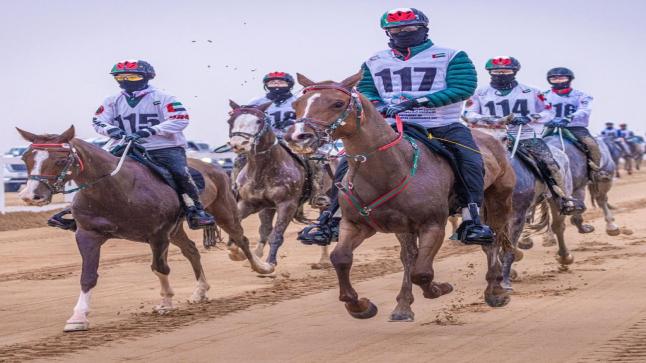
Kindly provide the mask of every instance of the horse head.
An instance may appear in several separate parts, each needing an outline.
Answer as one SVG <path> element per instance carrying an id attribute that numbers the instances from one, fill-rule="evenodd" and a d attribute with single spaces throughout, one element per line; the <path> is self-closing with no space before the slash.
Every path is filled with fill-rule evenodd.
<path id="1" fill-rule="evenodd" d="M 264 135 L 270 131 L 271 127 L 270 123 L 266 116 L 265 111 L 271 106 L 271 102 L 266 103 L 258 106 L 241 106 L 230 99 L 230 103 L 231 110 L 228 122 L 229 126 L 229 137 L 230 139 L 228 143 L 234 152 L 238 154 L 249 153 L 257 149 Z"/>
<path id="2" fill-rule="evenodd" d="M 297 81 L 304 87 L 303 94 L 293 104 L 297 119 L 294 125 L 290 127 L 285 135 L 285 139 L 288 143 L 291 149 L 300 154 L 310 154 L 315 152 L 318 148 L 331 141 L 352 134 L 359 124 L 362 111 L 361 101 L 359 95 L 353 88 L 361 79 L 360 71 L 340 82 L 326 81 L 317 83 L 297 72 Z"/>
<path id="3" fill-rule="evenodd" d="M 40 206 L 49 204 L 53 195 L 62 191 L 66 182 L 70 181 L 76 169 L 82 166 L 74 149 L 69 143 L 74 137 L 76 129 L 72 126 L 60 135 L 52 134 L 39 135 L 17 128 L 18 133 L 31 144 L 22 156 L 28 172 L 28 180 L 25 188 L 20 192 L 19 196 L 26 204 Z"/>

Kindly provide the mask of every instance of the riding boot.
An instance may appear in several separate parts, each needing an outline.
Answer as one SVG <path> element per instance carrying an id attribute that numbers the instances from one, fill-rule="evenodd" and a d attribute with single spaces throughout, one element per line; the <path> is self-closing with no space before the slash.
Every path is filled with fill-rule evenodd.
<path id="1" fill-rule="evenodd" d="M 310 169 L 311 186 L 310 199 L 310 205 L 314 208 L 328 208 L 331 202 L 330 197 L 325 194 L 324 182 L 325 174 L 325 164 L 321 162 L 315 160 L 311 160 L 307 159 L 306 161 Z"/>
<path id="2" fill-rule="evenodd" d="M 313 245 L 326 246 L 334 241 L 338 241 L 339 231 L 339 227 L 341 218 L 332 216 L 334 212 L 327 210 L 321 214 L 316 222 L 303 229 L 298 235 L 297 239 L 306 245 Z"/>
<path id="3" fill-rule="evenodd" d="M 186 219 L 190 228 L 194 230 L 211 226 L 215 225 L 215 219 L 212 215 L 205 211 L 202 205 L 199 200 L 192 200 L 192 205 L 186 205 Z"/>
<path id="4" fill-rule="evenodd" d="M 588 164 L 590 168 L 593 172 L 599 171 L 601 167 L 602 154 L 599 146 L 596 140 L 592 137 L 588 136 L 584 136 L 578 140 L 583 143 L 587 147 Z"/>
<path id="5" fill-rule="evenodd" d="M 475 244 L 480 245 L 490 245 L 494 242 L 495 234 L 493 230 L 487 225 L 481 223 L 479 212 L 479 207 L 474 203 L 470 203 L 462 212 L 463 221 L 458 228 L 455 233 L 450 239 L 454 240 L 458 240 L 467 245 L 471 245 Z"/>
<path id="6" fill-rule="evenodd" d="M 70 208 L 68 207 L 57 213 L 49 218 L 47 222 L 48 226 L 54 227 L 66 230 L 76 231 L 77 228 L 75 220 L 73 219 L 62 218 L 66 215 L 72 213 Z"/>

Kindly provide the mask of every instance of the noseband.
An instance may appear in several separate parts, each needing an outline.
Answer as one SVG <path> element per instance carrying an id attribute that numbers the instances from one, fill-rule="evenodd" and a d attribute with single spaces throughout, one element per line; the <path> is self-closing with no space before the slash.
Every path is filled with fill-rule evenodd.
<path id="1" fill-rule="evenodd" d="M 363 110 L 358 94 L 355 89 L 349 90 L 343 87 L 333 84 L 321 84 L 307 87 L 303 90 L 303 94 L 313 91 L 329 89 L 335 90 L 344 93 L 350 97 L 350 101 L 346 107 L 336 119 L 331 123 L 311 118 L 301 118 L 295 121 L 295 124 L 302 123 L 306 126 L 308 126 L 313 130 L 316 137 L 319 140 L 324 144 L 332 142 L 332 134 L 339 128 L 346 125 L 346 120 L 350 115 L 354 109 L 356 125 L 356 130 L 358 130 L 360 126 L 360 121 L 362 116 Z"/>
<path id="2" fill-rule="evenodd" d="M 27 179 L 37 181 L 45 185 L 50 190 L 52 194 L 67 194 L 86 188 L 83 186 L 69 190 L 65 190 L 64 187 L 68 177 L 72 174 L 72 168 L 78 167 L 80 172 L 84 170 L 84 165 L 76 150 L 72 145 L 65 143 L 51 144 L 31 144 L 28 151 L 33 150 L 45 150 L 49 152 L 63 152 L 67 153 L 67 158 L 64 166 L 57 175 L 29 175 Z"/>
<path id="3" fill-rule="evenodd" d="M 234 110 L 231 116 L 230 120 L 232 120 L 232 127 L 236 118 L 243 114 L 248 114 L 256 116 L 262 123 L 258 131 L 254 134 L 238 131 L 234 132 L 230 131 L 229 136 L 230 140 L 233 136 L 238 136 L 252 141 L 252 150 L 254 154 L 262 154 L 268 152 L 277 142 L 276 138 L 276 143 L 265 150 L 261 151 L 257 151 L 257 146 L 260 140 L 269 130 L 270 126 L 270 122 L 267 115 L 262 111 L 258 109 L 250 107 L 241 107 Z"/>

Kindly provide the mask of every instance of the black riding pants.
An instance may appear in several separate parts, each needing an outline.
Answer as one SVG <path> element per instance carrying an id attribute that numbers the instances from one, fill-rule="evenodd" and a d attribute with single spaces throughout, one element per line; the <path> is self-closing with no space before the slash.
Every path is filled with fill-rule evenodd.
<path id="1" fill-rule="evenodd" d="M 464 183 L 456 182 L 456 190 L 461 207 L 465 207 L 470 203 L 475 203 L 481 207 L 484 194 L 484 163 L 478 147 L 474 140 L 470 130 L 462 124 L 456 122 L 445 126 L 430 128 L 426 130 L 435 137 L 450 141 L 441 141 L 444 145 L 453 155 L 457 162 L 458 170 L 462 176 Z"/>
<path id="2" fill-rule="evenodd" d="M 185 149 L 181 147 L 173 147 L 169 148 L 146 151 L 154 162 L 163 166 L 169 170 L 179 189 L 180 194 L 186 193 L 194 201 L 196 205 L 199 205 L 199 194 L 196 186 L 191 178 L 187 164 Z"/>

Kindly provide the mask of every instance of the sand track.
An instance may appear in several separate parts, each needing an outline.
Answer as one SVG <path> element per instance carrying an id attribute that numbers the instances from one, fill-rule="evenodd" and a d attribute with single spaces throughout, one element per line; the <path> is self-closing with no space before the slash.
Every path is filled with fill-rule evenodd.
<path id="1" fill-rule="evenodd" d="M 175 248 L 169 257 L 179 310 L 163 316 L 149 311 L 156 302 L 158 284 L 149 269 L 150 254 L 146 245 L 115 240 L 104 247 L 99 282 L 93 297 L 92 329 L 87 333 L 65 334 L 59 332 L 75 301 L 78 291 L 79 258 L 71 234 L 42 227 L 0 232 L 0 258 L 5 264 L 0 267 L 0 309 L 0 361 L 43 359 L 64 356 L 66 360 L 203 361 L 327 361 L 334 360 L 373 361 L 428 361 L 431 357 L 445 361 L 528 361 L 572 361 L 645 360 L 646 348 L 643 343 L 646 332 L 646 271 L 642 268 L 646 254 L 646 228 L 642 221 L 646 214 L 646 174 L 619 180 L 610 199 L 617 208 L 617 223 L 634 229 L 634 235 L 607 236 L 598 209 L 587 213 L 597 231 L 588 235 L 578 235 L 570 226 L 566 234 L 576 261 L 567 271 L 560 271 L 553 258 L 554 247 L 534 247 L 517 267 L 520 277 L 509 307 L 494 310 L 482 303 L 485 255 L 476 248 L 466 248 L 446 241 L 436 271 L 439 280 L 454 283 L 455 292 L 436 300 L 425 300 L 416 289 L 416 323 L 402 324 L 386 322 L 400 284 L 401 270 L 396 240 L 388 235 L 377 235 L 357 250 L 352 277 L 358 292 L 377 303 L 381 312 L 370 321 L 356 321 L 349 317 L 338 300 L 334 270 L 311 270 L 309 263 L 318 261 L 319 249 L 295 244 L 296 224 L 290 227 L 275 276 L 260 279 L 241 263 L 230 262 L 221 250 L 204 252 L 203 261 L 211 287 L 211 301 L 204 304 L 183 304 L 195 284 L 188 264 Z M 244 224 L 250 239 L 256 240 L 257 221 L 251 219 Z M 201 245 L 198 232 L 190 235 Z"/>

